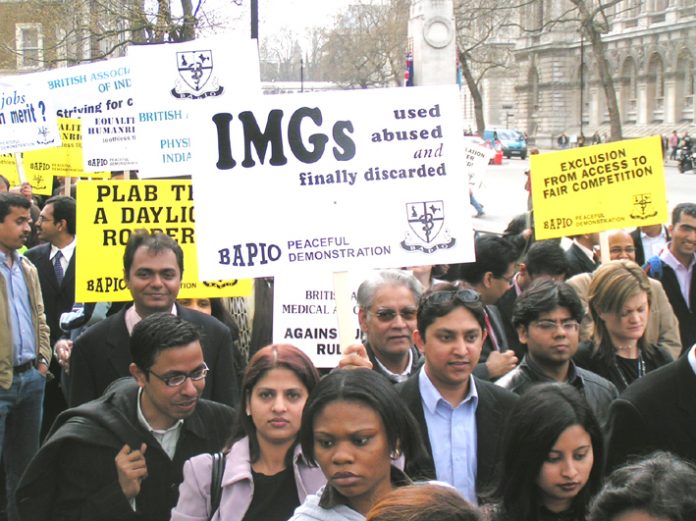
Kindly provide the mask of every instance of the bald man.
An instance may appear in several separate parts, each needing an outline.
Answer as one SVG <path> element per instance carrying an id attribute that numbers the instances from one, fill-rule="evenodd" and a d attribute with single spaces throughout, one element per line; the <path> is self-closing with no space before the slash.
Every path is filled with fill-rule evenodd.
<path id="1" fill-rule="evenodd" d="M 645 335 L 646 341 L 650 344 L 655 344 L 666 348 L 676 360 L 683 349 L 679 333 L 679 324 L 660 281 L 649 278 L 652 295 L 649 319 Z M 588 293 L 593 274 L 589 273 L 581 273 L 565 281 L 574 288 L 585 306 L 586 314 L 581 326 L 580 341 L 590 340 L 593 332 L 593 323 L 587 308 Z M 611 260 L 629 260 L 635 262 L 635 246 L 632 238 L 629 233 L 622 230 L 609 231 L 608 240 Z"/>

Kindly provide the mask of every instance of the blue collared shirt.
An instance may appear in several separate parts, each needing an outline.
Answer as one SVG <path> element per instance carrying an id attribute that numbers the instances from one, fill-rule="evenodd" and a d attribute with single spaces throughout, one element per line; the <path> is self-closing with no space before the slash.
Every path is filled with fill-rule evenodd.
<path id="1" fill-rule="evenodd" d="M 432 450 L 437 480 L 448 483 L 455 487 L 466 500 L 475 505 L 477 504 L 476 486 L 477 466 L 477 428 L 475 415 L 478 402 L 478 396 L 474 378 L 470 377 L 468 394 L 455 409 L 442 396 L 429 379 L 423 366 L 419 374 L 419 387 L 423 403 L 424 414 L 427 425 L 429 438 Z"/>
<path id="2" fill-rule="evenodd" d="M 13 349 L 13 364 L 17 366 L 36 358 L 36 340 L 32 317 L 32 311 L 28 289 L 20 263 L 20 254 L 13 251 L 13 263 L 11 268 L 8 264 L 8 256 L 0 251 L 0 269 L 7 289 L 8 311 L 12 331 Z"/>

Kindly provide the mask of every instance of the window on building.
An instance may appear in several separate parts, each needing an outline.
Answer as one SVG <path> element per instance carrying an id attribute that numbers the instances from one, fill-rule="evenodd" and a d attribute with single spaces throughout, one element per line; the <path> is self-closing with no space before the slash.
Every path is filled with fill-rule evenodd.
<path id="1" fill-rule="evenodd" d="M 15 43 L 17 55 L 17 69 L 31 69 L 41 67 L 43 59 L 43 37 L 40 23 L 18 23 L 15 27 Z"/>

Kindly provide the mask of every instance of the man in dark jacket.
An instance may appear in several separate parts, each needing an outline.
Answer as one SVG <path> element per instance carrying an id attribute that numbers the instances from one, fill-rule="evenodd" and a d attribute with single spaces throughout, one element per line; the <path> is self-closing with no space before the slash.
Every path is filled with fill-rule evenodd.
<path id="1" fill-rule="evenodd" d="M 169 236 L 159 233 L 138 232 L 131 235 L 124 252 L 124 270 L 125 278 L 134 300 L 133 304 L 91 327 L 76 340 L 70 359 L 71 384 L 70 388 L 69 405 L 73 407 L 99 397 L 113 380 L 129 375 L 130 355 L 128 351 L 128 340 L 133 327 L 142 319 L 154 313 L 165 312 L 174 314 L 198 326 L 203 333 L 201 343 L 205 360 L 212 373 L 207 380 L 203 395 L 207 399 L 234 406 L 239 393 L 238 369 L 235 365 L 234 346 L 229 328 L 214 318 L 199 312 L 187 309 L 174 303 L 180 288 L 183 269 L 183 253 L 179 245 Z"/>
<path id="2" fill-rule="evenodd" d="M 572 360 L 577 351 L 579 340 L 579 327 L 584 311 L 581 301 L 573 289 L 567 283 L 550 280 L 540 280 L 533 283 L 516 301 L 513 313 L 513 323 L 518 333 L 520 342 L 527 345 L 527 353 L 518 367 L 496 382 L 500 386 L 521 395 L 533 385 L 544 382 L 554 382 L 567 383 L 577 388 L 585 397 L 602 425 L 607 424 L 611 402 L 619 395 L 616 387 L 609 381 L 589 371 L 577 367 Z"/>
<path id="3" fill-rule="evenodd" d="M 20 483 L 17 496 L 22 521 L 136 520 L 163 521 L 170 519 L 170 510 L 176 504 L 185 460 L 199 454 L 221 450 L 230 433 L 234 412 L 230 407 L 200 399 L 208 370 L 204 361 L 199 332 L 194 325 L 169 314 L 161 313 L 148 316 L 135 326 L 130 342 L 133 361 L 129 368 L 133 377 L 117 380 L 100 399 L 66 411 L 59 416 L 46 442 L 29 466 Z"/>

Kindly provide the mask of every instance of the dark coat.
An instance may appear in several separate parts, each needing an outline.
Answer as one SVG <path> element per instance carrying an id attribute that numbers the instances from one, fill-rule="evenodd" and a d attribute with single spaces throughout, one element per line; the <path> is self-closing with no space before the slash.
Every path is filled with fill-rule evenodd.
<path id="1" fill-rule="evenodd" d="M 504 320 L 496 305 L 485 305 L 485 312 L 487 315 L 494 333 L 498 342 L 498 346 L 501 352 L 509 350 L 510 346 L 507 333 L 504 324 Z M 492 381 L 487 367 L 485 363 L 491 353 L 495 348 L 489 331 L 483 345 L 479 362 L 473 372 L 476 377 L 481 380 Z"/>
<path id="2" fill-rule="evenodd" d="M 632 237 L 635 249 L 635 261 L 638 265 L 642 266 L 646 260 L 645 253 L 642 241 L 640 228 L 637 228 L 630 233 L 631 238 Z M 668 242 L 670 239 L 670 235 L 663 226 Z"/>
<path id="3" fill-rule="evenodd" d="M 43 299 L 46 317 L 50 330 L 51 347 L 60 338 L 62 333 L 59 322 L 62 313 L 70 311 L 75 301 L 75 253 L 72 257 L 64 274 L 63 282 L 59 285 L 56 278 L 53 264 L 50 259 L 51 243 L 45 243 L 29 249 L 24 255 L 37 267 Z"/>
<path id="4" fill-rule="evenodd" d="M 479 495 L 494 481 L 496 468 L 502 455 L 501 446 L 503 428 L 508 414 L 518 397 L 512 393 L 488 382 L 475 378 L 475 382 L 478 395 L 478 403 L 475 415 L 477 428 L 477 477 L 476 490 Z M 427 450 L 427 458 L 415 461 L 406 461 L 406 473 L 415 480 L 436 479 L 436 473 L 432 454 L 432 450 L 419 387 L 419 372 L 414 374 L 406 381 L 395 387 L 416 419 Z"/>
<path id="5" fill-rule="evenodd" d="M 660 259 L 662 275 L 658 276 L 651 269 L 647 275 L 661 281 L 668 299 L 679 322 L 679 328 L 682 345 L 682 354 L 696 343 L 696 270 L 693 270 L 692 277 L 690 284 L 689 299 L 690 302 L 688 307 L 684 299 L 674 270 Z"/>
<path id="6" fill-rule="evenodd" d="M 151 434 L 142 428 L 137 418 L 138 387 L 132 377 L 115 382 L 100 399 L 66 411 L 59 416 L 47 440 L 28 467 L 19 484 L 17 498 L 22 521 L 117 521 L 136 520 L 165 521 L 170 519 L 170 511 L 178 499 L 178 486 L 183 480 L 183 462 L 196 455 L 221 450 L 230 434 L 234 413 L 230 407 L 201 399 L 192 415 L 185 419 L 172 461 Z M 135 513 L 121 490 L 114 461 L 124 444 L 138 448 L 143 442 L 148 445 L 145 455 L 148 474 L 136 499 Z"/>
<path id="7" fill-rule="evenodd" d="M 696 464 L 696 376 L 686 355 L 681 358 L 648 374 L 630 385 L 612 405 L 610 415 L 610 429 L 608 448 L 609 470 L 625 463 L 632 455 L 644 455 L 656 450 L 669 451 Z"/>
<path id="8" fill-rule="evenodd" d="M 69 404 L 74 407 L 99 397 L 112 381 L 122 377 L 130 376 L 129 365 L 132 360 L 129 348 L 130 339 L 126 326 L 125 319 L 126 307 L 117 313 L 91 327 L 76 340 L 72 351 L 70 373 L 72 382 L 70 391 Z M 229 329 L 216 319 L 204 314 L 176 304 L 178 316 L 198 326 L 202 333 L 201 343 L 204 359 L 210 370 L 203 394 L 204 398 L 233 406 L 237 404 L 240 386 L 237 377 L 237 369 L 234 364 L 233 349 L 235 349 Z"/>
<path id="9" fill-rule="evenodd" d="M 597 262 L 593 262 L 577 244 L 573 243 L 565 253 L 565 256 L 568 263 L 568 269 L 567 278 L 569 278 L 580 273 L 588 272 L 591 273 L 601 264 Z"/>

